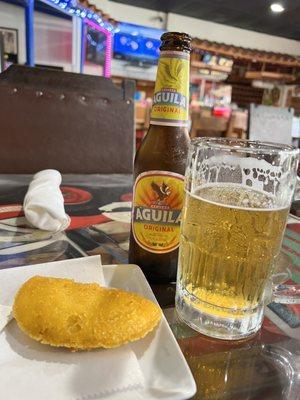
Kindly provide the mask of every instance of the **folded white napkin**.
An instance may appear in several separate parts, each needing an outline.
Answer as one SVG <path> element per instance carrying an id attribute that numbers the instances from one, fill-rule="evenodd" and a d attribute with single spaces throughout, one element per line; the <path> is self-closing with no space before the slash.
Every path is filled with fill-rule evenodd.
<path id="1" fill-rule="evenodd" d="M 16 321 L 12 320 L 0 333 L 0 377 L 1 399 L 10 400 L 20 399 L 25 400 L 90 400 L 110 398 L 114 394 L 119 394 L 123 400 L 128 393 L 144 388 L 144 378 L 136 355 L 128 345 L 113 349 L 101 349 L 89 351 L 72 352 L 68 350 L 41 344 L 31 339 L 18 328 Z M 100 256 L 94 256 L 83 258 L 8 269 L 0 271 L 0 303 L 7 307 L 12 305 L 14 296 L 21 284 L 34 275 L 51 276 L 75 279 L 80 282 L 95 282 L 104 285 L 104 280 Z"/>
<path id="2" fill-rule="evenodd" d="M 55 232 L 61 231 L 67 228 L 70 223 L 70 217 L 65 213 L 63 196 L 60 190 L 60 185 L 62 180 L 61 175 L 58 171 L 49 169 L 41 171 L 34 175 L 33 179 L 30 184 L 24 200 L 23 207 L 26 218 L 30 224 L 39 229 Z"/>

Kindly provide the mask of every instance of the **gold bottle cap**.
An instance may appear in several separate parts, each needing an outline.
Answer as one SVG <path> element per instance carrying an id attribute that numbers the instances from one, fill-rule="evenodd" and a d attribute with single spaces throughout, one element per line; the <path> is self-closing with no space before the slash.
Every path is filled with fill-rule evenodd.
<path id="1" fill-rule="evenodd" d="M 192 40 L 191 36 L 185 33 L 175 32 L 166 32 L 161 36 L 161 40 L 162 42 L 160 48 L 161 51 L 168 50 L 174 50 L 190 52 L 191 50 L 191 40 Z"/>

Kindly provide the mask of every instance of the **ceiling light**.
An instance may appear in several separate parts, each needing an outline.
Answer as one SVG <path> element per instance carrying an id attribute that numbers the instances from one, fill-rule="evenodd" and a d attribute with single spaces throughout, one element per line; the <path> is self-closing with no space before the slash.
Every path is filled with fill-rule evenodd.
<path id="1" fill-rule="evenodd" d="M 276 13 L 280 13 L 284 11 L 284 6 L 283 8 L 282 4 L 278 3 L 272 3 L 270 7 L 273 12 Z"/>

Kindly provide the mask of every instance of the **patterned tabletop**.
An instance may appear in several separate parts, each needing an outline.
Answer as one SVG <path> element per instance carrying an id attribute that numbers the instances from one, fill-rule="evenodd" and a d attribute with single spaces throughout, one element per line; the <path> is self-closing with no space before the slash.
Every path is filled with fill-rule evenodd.
<path id="1" fill-rule="evenodd" d="M 128 260 L 128 245 L 132 182 L 131 177 L 126 175 L 68 175 L 63 178 L 62 191 L 64 195 L 66 212 L 71 216 L 71 224 L 67 231 L 55 235 L 31 229 L 26 223 L 22 210 L 22 203 L 31 176 L 25 175 L 0 175 L 0 269 L 38 263 L 101 254 L 103 264 L 126 264 Z M 272 303 L 267 307 L 263 326 L 259 333 L 252 339 L 234 342 L 211 339 L 195 332 L 177 319 L 174 307 L 175 284 L 164 285 L 151 285 L 154 292 L 189 364 L 196 380 L 197 393 L 193 399 L 259 400 L 300 399 L 300 307 L 296 305 L 284 305 Z M 290 216 L 285 234 L 279 266 L 281 271 L 290 271 L 287 280 L 300 284 L 300 221 Z"/>

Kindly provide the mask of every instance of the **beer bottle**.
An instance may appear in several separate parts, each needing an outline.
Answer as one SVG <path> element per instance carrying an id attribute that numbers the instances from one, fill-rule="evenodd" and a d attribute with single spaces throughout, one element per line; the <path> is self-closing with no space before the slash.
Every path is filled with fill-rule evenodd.
<path id="1" fill-rule="evenodd" d="M 149 129 L 135 157 L 134 170 L 134 177 L 133 204 L 129 256 L 129 262 L 139 265 L 150 282 L 171 282 L 176 280 L 181 211 L 184 198 L 184 177 L 189 141 L 189 137 L 187 129 L 188 121 L 189 91 L 189 62 L 191 46 L 191 37 L 185 33 L 167 32 L 162 35 L 161 40 L 160 53 Z"/>

